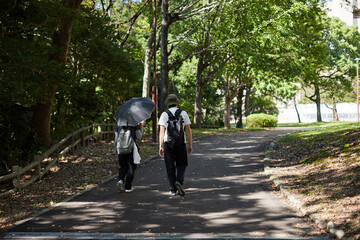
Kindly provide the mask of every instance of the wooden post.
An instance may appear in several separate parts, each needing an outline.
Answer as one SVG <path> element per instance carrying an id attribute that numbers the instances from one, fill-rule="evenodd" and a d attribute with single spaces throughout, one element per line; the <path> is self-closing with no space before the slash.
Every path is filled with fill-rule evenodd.
<path id="1" fill-rule="evenodd" d="M 106 134 L 104 134 L 104 140 L 108 140 L 109 136 L 108 132 L 107 134 L 108 130 L 108 126 L 106 122 L 105 121 L 106 126 L 105 124 L 105 130 Z"/>
<path id="2" fill-rule="evenodd" d="M 90 134 L 91 138 L 90 136 L 89 141 L 94 141 L 94 137 L 92 136 L 94 133 L 94 127 L 92 122 L 90 122 L 91 127 L 90 128 Z M 89 145 L 89 143 L 88 141 L 86 145 Z"/>
<path id="3" fill-rule="evenodd" d="M 75 132 L 71 131 L 71 146 L 72 146 L 70 150 L 70 153 L 73 154 L 74 152 L 74 144 L 73 146 L 74 142 L 74 133 Z"/>
<path id="4" fill-rule="evenodd" d="M 12 172 L 15 172 L 16 173 L 16 177 L 13 181 L 13 186 L 14 186 L 16 190 L 20 190 L 21 188 L 20 179 L 19 168 L 20 170 L 19 166 L 12 166 Z"/>
<path id="5" fill-rule="evenodd" d="M 85 145 L 84 136 L 84 131 L 83 129 L 80 133 L 81 141 L 81 146 L 83 147 Z M 82 129 L 84 127 L 82 123 L 80 126 Z"/>
<path id="6" fill-rule="evenodd" d="M 57 148 L 56 147 L 55 157 L 53 158 L 55 158 L 57 162 L 59 162 L 60 156 L 59 157 L 59 152 L 60 148 L 59 150 L 59 144 Z"/>
<path id="7" fill-rule="evenodd" d="M 99 139 L 104 140 L 103 137 L 104 139 L 104 137 L 102 133 L 102 128 L 100 124 L 98 127 L 98 134 L 100 134 L 99 137 Z"/>
<path id="8" fill-rule="evenodd" d="M 41 173 L 41 156 L 39 155 L 35 155 L 34 157 L 34 161 L 38 162 L 37 163 L 36 172 L 36 174 L 39 178 L 40 181 L 42 176 Z"/>

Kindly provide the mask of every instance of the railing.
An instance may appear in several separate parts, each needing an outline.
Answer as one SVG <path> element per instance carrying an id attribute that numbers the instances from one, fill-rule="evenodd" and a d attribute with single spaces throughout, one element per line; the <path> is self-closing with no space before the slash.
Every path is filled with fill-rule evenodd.
<path id="1" fill-rule="evenodd" d="M 6 190 L 2 189 L 0 193 L 0 197 L 5 196 L 25 188 L 37 180 L 42 178 L 63 156 L 69 152 L 72 153 L 79 145 L 84 146 L 88 145 L 90 141 L 95 141 L 99 139 L 105 140 L 114 137 L 114 128 L 115 124 L 93 124 L 81 128 L 71 133 L 59 142 L 55 144 L 42 154 L 34 156 L 34 161 L 25 167 L 13 166 L 12 169 L 12 173 L 6 175 L 0 176 L 0 183 L 9 182 L 12 180 L 12 183 Z"/>

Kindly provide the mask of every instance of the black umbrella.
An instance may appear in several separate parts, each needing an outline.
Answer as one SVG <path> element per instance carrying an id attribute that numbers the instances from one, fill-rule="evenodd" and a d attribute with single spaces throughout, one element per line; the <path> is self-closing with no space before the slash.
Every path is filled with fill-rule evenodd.
<path id="1" fill-rule="evenodd" d="M 144 98 L 145 97 L 136 97 L 138 98 L 133 98 L 127 101 L 121 105 L 120 106 L 117 111 L 114 115 L 114 118 L 118 126 L 136 126 L 141 122 L 144 120 L 148 119 L 151 115 L 155 106 L 154 102 L 148 97 Z"/>

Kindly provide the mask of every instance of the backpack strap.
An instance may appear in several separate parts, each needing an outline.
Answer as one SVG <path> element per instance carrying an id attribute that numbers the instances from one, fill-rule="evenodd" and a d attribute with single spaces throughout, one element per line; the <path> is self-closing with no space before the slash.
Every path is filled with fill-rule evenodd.
<path id="1" fill-rule="evenodd" d="M 170 110 L 168 110 L 168 109 L 164 111 L 168 114 L 169 120 L 174 120 L 175 118 L 175 117 Z"/>
<path id="2" fill-rule="evenodd" d="M 179 117 L 182 111 L 182 109 L 178 108 L 175 113 L 175 116 L 178 120 L 179 118 Z"/>
<path id="3" fill-rule="evenodd" d="M 182 109 L 178 108 L 175 113 L 175 116 L 173 115 L 171 111 L 167 109 L 167 110 L 164 111 L 168 114 L 170 120 L 179 119 L 179 117 L 182 111 Z"/>

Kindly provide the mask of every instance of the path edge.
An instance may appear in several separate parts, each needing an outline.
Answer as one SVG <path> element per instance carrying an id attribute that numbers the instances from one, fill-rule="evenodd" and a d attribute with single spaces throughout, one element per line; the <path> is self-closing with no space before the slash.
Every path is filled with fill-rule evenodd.
<path id="1" fill-rule="evenodd" d="M 294 195 L 290 192 L 288 188 L 284 185 L 278 176 L 272 172 L 272 168 L 270 167 L 271 159 L 268 153 L 273 150 L 279 140 L 285 136 L 281 136 L 273 140 L 270 144 L 266 150 L 265 158 L 263 160 L 263 165 L 265 174 L 266 174 L 278 189 L 279 189 L 283 196 L 287 198 L 293 206 L 295 206 L 304 216 L 308 216 L 320 229 L 324 229 L 333 236 L 334 236 L 338 239 L 343 239 L 345 235 L 344 231 L 340 229 L 337 229 L 333 221 L 326 222 L 321 220 L 318 214 L 314 214 L 309 212 L 304 208 L 304 204 Z"/>
<path id="2" fill-rule="evenodd" d="M 70 201 L 75 198 L 85 193 L 90 191 L 95 188 L 112 180 L 118 176 L 118 174 L 115 174 L 100 182 L 96 184 L 92 184 L 85 189 L 71 196 L 66 198 L 55 204 L 47 208 L 43 209 L 38 212 L 31 215 L 27 218 L 20 220 L 16 222 L 10 226 L 1 229 L 0 235 L 0 239 L 12 229 L 24 223 L 34 219 L 44 214 L 49 211 L 53 210 L 55 208 L 60 206 L 65 203 Z M 148 162 L 157 158 L 159 156 L 155 155 L 154 155 L 140 162 L 140 166 Z"/>

